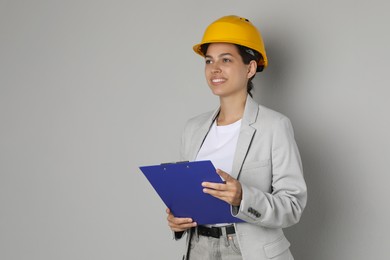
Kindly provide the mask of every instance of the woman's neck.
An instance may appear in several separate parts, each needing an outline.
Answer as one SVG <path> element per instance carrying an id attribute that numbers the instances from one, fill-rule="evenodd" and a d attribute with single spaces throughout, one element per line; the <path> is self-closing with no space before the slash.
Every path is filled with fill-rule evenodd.
<path id="1" fill-rule="evenodd" d="M 244 112 L 247 95 L 243 96 L 244 95 L 241 95 L 237 97 L 220 97 L 220 111 L 217 120 L 217 125 L 221 126 L 231 124 L 237 121 L 242 118 Z"/>

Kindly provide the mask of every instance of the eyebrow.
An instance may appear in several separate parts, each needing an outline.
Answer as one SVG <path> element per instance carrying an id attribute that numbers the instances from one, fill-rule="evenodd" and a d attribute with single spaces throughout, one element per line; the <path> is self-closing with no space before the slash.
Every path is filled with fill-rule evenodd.
<path id="1" fill-rule="evenodd" d="M 218 57 L 219 57 L 228 56 L 226 55 L 234 57 L 231 53 L 221 53 L 223 54 L 219 54 Z M 212 56 L 210 55 L 205 55 L 205 58 L 212 58 Z"/>

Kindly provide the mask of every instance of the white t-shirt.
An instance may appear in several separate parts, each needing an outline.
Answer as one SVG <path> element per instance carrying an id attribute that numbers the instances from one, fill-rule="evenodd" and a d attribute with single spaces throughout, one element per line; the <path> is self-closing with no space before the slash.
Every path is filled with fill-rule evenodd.
<path id="1" fill-rule="evenodd" d="M 241 119 L 235 122 L 235 123 L 223 126 L 217 126 L 215 120 L 196 158 L 197 161 L 206 160 L 210 160 L 216 168 L 218 168 L 230 174 L 232 170 L 234 156 L 236 148 L 240 130 L 241 124 Z M 222 226 L 230 224 L 228 223 L 216 223 L 214 224 L 205 226 Z"/>
<path id="2" fill-rule="evenodd" d="M 204 160 L 211 160 L 214 166 L 230 174 L 231 174 L 234 156 L 236 148 L 241 125 L 241 119 L 232 124 L 221 126 L 216 126 L 216 119 L 214 122 L 196 158 L 197 161 Z"/>

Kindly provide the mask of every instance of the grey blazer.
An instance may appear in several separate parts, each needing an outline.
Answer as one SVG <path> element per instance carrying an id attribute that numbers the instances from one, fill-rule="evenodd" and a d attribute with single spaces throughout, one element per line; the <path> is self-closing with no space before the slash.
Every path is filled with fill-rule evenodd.
<path id="1" fill-rule="evenodd" d="M 280 260 L 293 259 L 289 249 L 290 244 L 283 233 L 282 228 L 291 226 L 299 221 L 307 200 L 307 190 L 303 175 L 301 161 L 290 120 L 281 114 L 258 104 L 248 95 L 233 164 L 231 175 L 240 181 L 244 193 L 240 207 L 231 207 L 231 214 L 246 222 L 235 224 L 236 232 L 242 255 L 244 260 L 263 260 L 267 259 Z M 189 120 L 183 132 L 181 151 L 181 160 L 194 161 L 209 130 L 219 111 L 219 110 L 203 114 Z M 180 234 L 176 234 L 177 239 L 182 236 Z M 189 235 L 186 240 L 188 245 Z"/>

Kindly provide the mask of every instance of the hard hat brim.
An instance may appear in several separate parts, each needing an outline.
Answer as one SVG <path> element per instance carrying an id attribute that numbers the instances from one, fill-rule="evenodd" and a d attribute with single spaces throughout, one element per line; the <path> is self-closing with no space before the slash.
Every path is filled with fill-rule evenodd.
<path id="1" fill-rule="evenodd" d="M 257 50 L 251 46 L 245 45 L 242 44 L 242 40 L 240 41 L 229 40 L 223 41 L 224 40 L 220 40 L 216 41 L 212 41 L 204 42 L 194 45 L 193 48 L 194 52 L 203 57 L 205 57 L 205 55 L 201 50 L 201 46 L 205 44 L 218 43 L 227 43 L 240 45 L 257 51 L 261 54 L 262 54 L 261 51 Z M 259 72 L 263 70 L 263 69 L 267 67 L 268 63 L 267 57 L 264 55 L 262 55 L 263 60 L 262 58 L 258 63 L 258 68 L 262 67 L 263 68 L 257 71 Z"/>

